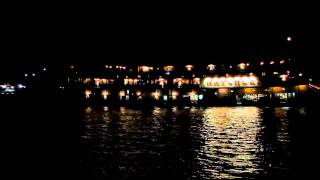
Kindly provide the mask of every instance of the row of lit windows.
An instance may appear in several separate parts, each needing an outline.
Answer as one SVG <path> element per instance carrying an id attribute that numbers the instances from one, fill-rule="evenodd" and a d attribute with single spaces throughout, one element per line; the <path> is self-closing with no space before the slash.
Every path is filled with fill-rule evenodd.
<path id="1" fill-rule="evenodd" d="M 279 64 L 285 64 L 285 60 L 275 61 L 276 60 L 272 60 L 268 62 L 262 61 L 258 64 L 261 66 L 263 66 L 267 64 L 274 65 L 278 63 Z M 138 72 L 148 72 L 154 70 L 154 67 L 152 66 L 138 66 L 137 68 Z M 126 66 L 122 66 L 118 65 L 114 66 L 110 65 L 105 65 L 105 68 L 108 69 L 113 69 L 126 70 L 127 68 Z M 236 66 L 241 70 L 243 70 L 249 67 L 250 65 L 250 63 L 241 63 Z M 164 71 L 169 72 L 174 70 L 175 68 L 174 66 L 170 65 L 168 66 L 164 66 L 163 69 Z M 213 71 L 216 70 L 217 66 L 218 65 L 210 64 L 206 66 L 209 71 Z M 188 71 L 192 71 L 194 67 L 193 65 L 189 64 L 187 65 L 185 65 L 186 70 Z M 234 67 L 231 65 L 227 67 L 231 68 L 230 69 Z M 70 66 L 71 69 L 75 68 L 73 67 L 75 66 Z M 158 70 L 160 70 L 159 66 L 157 69 Z M 131 70 L 132 72 L 132 69 Z"/>
<path id="2" fill-rule="evenodd" d="M 173 83 L 178 85 L 187 84 L 200 84 L 200 78 L 193 78 L 192 80 L 181 78 L 175 78 L 174 80 L 173 78 Z M 94 84 L 98 86 L 98 85 L 103 84 L 114 84 L 114 79 L 96 78 L 94 78 Z M 168 84 L 168 80 L 167 80 L 163 78 L 158 78 L 160 79 L 152 80 L 147 80 L 144 82 L 152 84 L 158 84 L 162 86 L 166 84 Z M 140 82 L 143 82 L 143 80 L 139 79 L 125 78 L 124 81 L 124 85 L 136 85 Z M 91 83 L 89 82 L 93 81 L 89 78 L 85 78 L 83 82 L 85 84 Z"/>

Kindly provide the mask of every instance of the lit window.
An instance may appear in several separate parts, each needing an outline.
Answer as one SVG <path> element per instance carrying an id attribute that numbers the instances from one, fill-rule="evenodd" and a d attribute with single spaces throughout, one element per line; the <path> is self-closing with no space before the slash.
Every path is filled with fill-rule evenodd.
<path id="1" fill-rule="evenodd" d="M 193 65 L 187 65 L 185 66 L 188 71 L 191 71 L 193 67 Z"/>
<path id="2" fill-rule="evenodd" d="M 244 63 L 242 63 L 238 65 L 241 70 L 244 70 L 246 68 L 246 64 Z"/>
<path id="3" fill-rule="evenodd" d="M 210 64 L 207 66 L 207 70 L 208 69 L 211 71 L 215 70 L 215 65 L 214 64 Z"/>

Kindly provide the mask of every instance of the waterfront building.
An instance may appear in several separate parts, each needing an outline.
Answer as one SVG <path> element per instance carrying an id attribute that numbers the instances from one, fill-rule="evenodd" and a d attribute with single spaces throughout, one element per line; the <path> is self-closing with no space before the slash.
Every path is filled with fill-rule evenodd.
<path id="1" fill-rule="evenodd" d="M 152 65 L 148 64 L 142 65 L 105 64 L 92 67 L 80 66 L 70 66 L 68 79 L 68 83 L 77 83 L 83 88 L 83 97 L 88 100 L 97 101 L 104 103 L 119 103 L 130 104 L 149 100 L 155 104 L 208 104 L 255 104 L 274 103 L 279 104 L 302 99 L 308 92 L 309 77 L 295 67 L 293 62 L 289 60 L 280 59 L 278 60 L 260 61 L 255 63 L 249 62 L 241 62 L 237 64 L 216 64 L 198 65 L 194 64 L 176 65 L 171 64 L 159 65 Z"/>

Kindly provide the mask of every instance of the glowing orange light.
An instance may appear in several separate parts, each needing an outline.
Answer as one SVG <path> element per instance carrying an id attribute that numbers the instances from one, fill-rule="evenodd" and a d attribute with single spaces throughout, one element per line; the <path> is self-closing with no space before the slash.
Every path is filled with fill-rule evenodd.
<path id="1" fill-rule="evenodd" d="M 244 70 L 246 68 L 246 64 L 244 63 L 242 63 L 238 65 L 241 70 Z"/>
<path id="2" fill-rule="evenodd" d="M 137 90 L 139 91 L 136 91 L 136 95 L 139 96 L 141 96 L 142 92 L 141 94 L 141 91 Z"/>
<path id="3" fill-rule="evenodd" d="M 120 98 L 121 97 L 125 96 L 125 91 L 120 91 L 119 94 Z"/>
<path id="4" fill-rule="evenodd" d="M 86 98 L 89 98 L 92 93 L 90 90 L 86 90 L 85 93 Z"/>
<path id="5" fill-rule="evenodd" d="M 164 70 L 167 71 L 173 71 L 174 67 L 175 66 L 164 66 Z"/>
<path id="6" fill-rule="evenodd" d="M 107 99 L 107 97 L 109 93 L 107 90 L 103 90 L 101 93 L 102 97 L 105 99 Z"/>
<path id="7" fill-rule="evenodd" d="M 152 96 L 156 99 L 158 100 L 161 95 L 160 91 L 158 90 L 156 90 L 156 91 L 152 93 Z"/>

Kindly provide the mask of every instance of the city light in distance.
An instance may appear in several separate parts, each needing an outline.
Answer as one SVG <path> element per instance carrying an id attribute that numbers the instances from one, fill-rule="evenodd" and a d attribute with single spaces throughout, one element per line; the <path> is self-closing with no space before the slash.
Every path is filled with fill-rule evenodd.
<path id="1" fill-rule="evenodd" d="M 213 64 L 209 64 L 207 68 L 211 71 L 213 71 L 215 69 L 215 65 Z"/>
<path id="2" fill-rule="evenodd" d="M 188 71 L 191 71 L 193 67 L 193 65 L 187 65 L 185 66 Z"/>
<path id="3" fill-rule="evenodd" d="M 242 63 L 238 65 L 241 70 L 244 70 L 246 68 L 246 64 L 244 63 Z"/>

